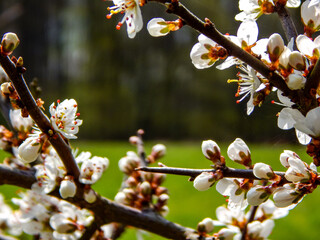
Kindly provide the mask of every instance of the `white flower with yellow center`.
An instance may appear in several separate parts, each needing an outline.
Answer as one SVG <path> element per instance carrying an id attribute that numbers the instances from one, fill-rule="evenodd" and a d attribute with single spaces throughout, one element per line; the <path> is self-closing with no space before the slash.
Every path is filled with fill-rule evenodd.
<path id="1" fill-rule="evenodd" d="M 127 31 L 129 38 L 134 38 L 137 32 L 141 30 L 143 26 L 143 22 L 138 0 L 113 0 L 114 6 L 108 8 L 109 12 L 111 13 L 107 15 L 108 20 L 111 16 L 115 14 L 122 13 L 124 14 L 124 16 L 120 22 L 118 24 L 116 28 L 119 30 L 125 21 L 127 25 Z"/>
<path id="2" fill-rule="evenodd" d="M 79 115 L 79 113 L 77 113 L 77 102 L 73 99 L 67 99 L 62 102 L 58 100 L 58 104 L 52 103 L 49 109 L 51 116 L 50 120 L 54 129 L 63 135 L 65 138 L 70 139 L 74 139 L 78 138 L 74 135 L 77 134 L 79 130 L 79 126 L 82 124 L 82 120 L 76 119 Z"/>

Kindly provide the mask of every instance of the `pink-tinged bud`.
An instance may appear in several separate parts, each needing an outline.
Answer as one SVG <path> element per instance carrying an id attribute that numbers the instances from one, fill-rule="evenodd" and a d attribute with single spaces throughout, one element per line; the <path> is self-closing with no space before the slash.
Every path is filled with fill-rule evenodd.
<path id="1" fill-rule="evenodd" d="M 18 37 L 15 33 L 9 32 L 4 35 L 1 42 L 1 51 L 3 54 L 10 55 L 18 45 L 19 45 L 20 41 Z"/>
<path id="2" fill-rule="evenodd" d="M 72 177 L 71 176 L 67 176 L 64 178 L 65 179 L 61 181 L 59 190 L 60 196 L 64 199 L 68 198 L 69 197 L 74 197 L 76 193 L 76 185 Z"/>
<path id="3" fill-rule="evenodd" d="M 279 34 L 275 33 L 269 37 L 269 40 L 267 44 L 267 51 L 269 55 L 271 62 L 276 62 L 279 58 L 281 54 L 284 50 L 285 46 L 284 47 L 284 42 L 282 38 Z"/>
<path id="4" fill-rule="evenodd" d="M 95 202 L 97 198 L 95 193 L 93 189 L 89 189 L 88 191 L 85 191 L 84 196 L 84 198 L 86 202 L 91 203 Z"/>
<path id="5" fill-rule="evenodd" d="M 139 141 L 139 137 L 135 136 L 131 136 L 129 139 L 129 141 L 132 145 L 136 145 Z"/>
<path id="6" fill-rule="evenodd" d="M 296 192 L 295 190 L 295 186 L 292 184 L 286 184 L 282 187 L 280 187 L 276 189 L 273 195 L 273 199 L 276 207 L 282 208 L 283 207 L 287 207 L 293 204 L 296 204 L 303 198 L 304 194 Z"/>
<path id="7" fill-rule="evenodd" d="M 219 162 L 220 162 L 221 156 L 220 148 L 219 147 L 217 143 L 211 140 L 205 140 L 207 141 L 203 141 L 202 144 L 201 149 L 202 147 L 202 152 L 206 158 L 210 160 L 215 164 Z"/>
<path id="8" fill-rule="evenodd" d="M 268 165 L 263 163 L 256 163 L 254 166 L 253 170 L 253 174 L 258 178 L 266 180 L 271 179 L 275 176 L 275 175 L 271 167 L 271 166 Z"/>
<path id="9" fill-rule="evenodd" d="M 227 152 L 229 158 L 234 161 L 247 167 L 250 167 L 251 165 L 251 154 L 249 149 L 245 142 L 242 139 L 238 138 L 237 138 L 234 142 L 229 145 Z"/>
<path id="10" fill-rule="evenodd" d="M 249 204 L 253 206 L 257 206 L 261 204 L 266 201 L 269 197 L 271 193 L 268 189 L 262 186 L 254 186 L 256 187 L 252 187 L 247 193 L 247 199 Z"/>
<path id="11" fill-rule="evenodd" d="M 156 160 L 162 157 L 166 154 L 166 149 L 165 145 L 161 144 L 157 144 L 153 146 L 152 149 L 151 154 L 154 158 Z"/>
<path id="12" fill-rule="evenodd" d="M 300 73 L 293 73 L 289 75 L 287 79 L 287 86 L 292 90 L 296 90 L 304 88 L 306 82 L 306 78 Z"/>
<path id="13" fill-rule="evenodd" d="M 215 179 L 212 173 L 208 172 L 203 172 L 195 178 L 193 184 L 194 188 L 195 188 L 199 191 L 205 191 L 209 189 L 215 182 Z"/>
<path id="14" fill-rule="evenodd" d="M 289 63 L 291 67 L 295 69 L 300 71 L 304 71 L 306 68 L 306 64 L 305 57 L 298 51 L 294 51 L 290 53 L 289 58 Z"/>
<path id="15" fill-rule="evenodd" d="M 199 232 L 203 232 L 208 233 L 212 232 L 214 228 L 214 221 L 210 218 L 206 218 L 204 219 L 200 222 L 198 224 L 197 229 Z"/>
<path id="16" fill-rule="evenodd" d="M 22 161 L 26 163 L 30 163 L 36 160 L 41 150 L 42 145 L 39 138 L 29 137 L 20 145 L 18 149 L 18 153 Z"/>

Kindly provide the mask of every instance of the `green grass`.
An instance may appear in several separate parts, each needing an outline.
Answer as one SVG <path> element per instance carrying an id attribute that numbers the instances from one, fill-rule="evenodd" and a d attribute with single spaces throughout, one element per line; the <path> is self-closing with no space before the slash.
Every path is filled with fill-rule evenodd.
<path id="1" fill-rule="evenodd" d="M 216 192 L 214 187 L 204 192 L 200 192 L 194 189 L 191 182 L 189 182 L 187 177 L 169 175 L 164 184 L 169 189 L 170 193 L 169 207 L 170 211 L 167 217 L 170 220 L 189 227 L 195 228 L 198 222 L 207 217 L 215 218 L 215 208 L 225 203 L 225 198 Z M 318 239 L 318 232 L 315 230 L 319 224 L 318 216 L 320 215 L 320 208 L 316 207 L 320 198 L 319 191 L 316 190 L 312 195 L 308 196 L 295 208 L 290 213 L 288 217 L 282 219 L 276 220 L 276 225 L 270 239 Z M 83 151 L 91 151 L 93 155 L 109 157 L 110 163 L 110 167 L 104 174 L 102 179 L 93 186 L 102 195 L 112 199 L 119 188 L 123 177 L 118 168 L 117 161 L 122 157 L 130 150 L 136 149 L 128 143 L 124 142 L 80 142 L 73 145 Z M 167 155 L 161 160 L 166 166 L 195 168 L 209 168 L 210 162 L 203 157 L 200 147 L 202 142 L 163 142 L 167 147 Z M 302 159 L 309 163 L 312 159 L 306 155 L 304 146 L 296 146 L 286 147 L 280 144 L 268 145 L 262 145 L 248 144 L 251 150 L 253 162 L 264 162 L 269 164 L 276 170 L 282 171 L 284 169 L 280 163 L 279 156 L 283 149 L 288 149 L 296 151 Z M 14 195 L 18 188 L 7 186 L 1 186 L 0 190 L 8 199 Z M 130 229 L 120 238 L 123 240 L 135 239 L 135 231 Z M 227 157 L 226 150 L 228 145 L 222 144 L 220 146 L 223 155 Z M 144 239 L 154 239 L 159 240 L 164 238 L 153 235 L 147 235 Z M 145 143 L 146 153 L 149 153 L 153 143 Z M 237 165 L 227 159 L 227 166 L 237 167 Z"/>

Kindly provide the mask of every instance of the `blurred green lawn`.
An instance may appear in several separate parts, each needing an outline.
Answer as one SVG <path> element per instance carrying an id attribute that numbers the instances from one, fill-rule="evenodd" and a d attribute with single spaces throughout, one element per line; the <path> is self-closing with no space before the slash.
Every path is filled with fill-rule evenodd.
<path id="1" fill-rule="evenodd" d="M 200 192 L 194 189 L 191 182 L 189 182 L 187 177 L 169 175 L 164 184 L 169 189 L 170 193 L 169 207 L 170 211 L 167 217 L 170 220 L 189 227 L 195 228 L 198 222 L 207 217 L 215 218 L 215 208 L 225 203 L 225 198 L 216 192 L 214 187 L 204 192 Z M 319 234 L 316 230 L 320 222 L 318 218 L 320 214 L 320 208 L 316 207 L 320 198 L 320 193 L 316 190 L 312 195 L 308 196 L 295 208 L 290 213 L 288 217 L 282 219 L 276 220 L 276 225 L 269 239 L 318 239 Z M 135 151 L 135 147 L 126 142 L 79 142 L 73 145 L 81 151 L 91 151 L 93 155 L 109 157 L 110 163 L 110 167 L 104 174 L 102 179 L 93 186 L 103 196 L 113 199 L 119 187 L 123 177 L 118 168 L 117 161 L 126 154 L 127 151 L 131 150 Z M 160 161 L 168 166 L 194 168 L 209 168 L 210 162 L 204 158 L 201 152 L 201 142 L 167 142 L 163 142 L 167 147 L 167 155 Z M 253 162 L 262 162 L 269 163 L 276 170 L 282 171 L 284 169 L 280 163 L 279 158 L 280 153 L 285 149 L 294 150 L 304 160 L 309 163 L 312 159 L 306 155 L 304 146 L 293 146 L 287 147 L 279 143 L 271 145 L 272 144 L 262 145 L 248 144 L 251 151 Z M 5 196 L 8 202 L 11 196 L 15 196 L 18 188 L 9 186 L 0 186 L 0 190 Z M 135 231 L 131 228 L 120 238 L 123 240 L 135 239 Z M 149 234 L 144 236 L 144 239 L 154 239 L 159 240 L 164 238 Z M 150 153 L 151 148 L 155 142 L 149 142 L 145 144 L 146 153 Z M 221 144 L 220 147 L 223 155 L 227 156 L 226 151 L 228 144 Z M 227 159 L 227 166 L 237 167 L 234 163 Z"/>

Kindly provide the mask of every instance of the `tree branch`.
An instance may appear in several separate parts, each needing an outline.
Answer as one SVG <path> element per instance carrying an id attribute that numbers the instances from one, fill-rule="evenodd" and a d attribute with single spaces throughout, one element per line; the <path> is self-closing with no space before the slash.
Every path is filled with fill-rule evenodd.
<path id="1" fill-rule="evenodd" d="M 135 170 L 142 171 L 160 173 L 187 176 L 194 178 L 201 174 L 203 172 L 213 172 L 213 173 L 217 170 L 213 169 L 191 169 L 183 168 L 163 167 L 140 167 Z M 219 169 L 223 172 L 223 177 L 236 178 L 243 178 L 257 180 L 261 180 L 254 175 L 252 169 L 236 169 L 227 167 L 225 168 Z M 284 183 L 288 181 L 284 178 L 284 172 L 275 172 L 275 174 L 279 175 L 281 178 L 281 182 Z"/>
<path id="2" fill-rule="evenodd" d="M 77 180 L 80 174 L 79 169 L 76 163 L 72 154 L 71 148 L 69 146 L 58 133 L 55 132 L 51 125 L 50 121 L 47 116 L 43 113 L 37 105 L 21 73 L 14 63 L 10 59 L 9 57 L 0 54 L 0 63 L 5 71 L 12 82 L 20 98 L 24 104 L 30 115 L 42 132 L 47 134 L 50 142 L 57 152 L 65 166 L 68 174 L 73 176 Z"/>
<path id="3" fill-rule="evenodd" d="M 229 55 L 233 56 L 248 64 L 257 71 L 270 81 L 271 84 L 279 89 L 287 96 L 291 99 L 296 99 L 297 92 L 289 89 L 283 78 L 275 72 L 270 70 L 264 63 L 241 48 L 235 44 L 218 31 L 215 27 L 213 23 L 208 20 L 205 22 L 202 21 L 189 11 L 186 7 L 176 0 L 175 0 L 170 3 L 165 0 L 149 0 L 156 2 L 164 4 L 167 6 L 167 12 L 174 14 L 178 16 L 188 25 L 199 32 L 205 35 L 223 47 L 228 51 Z"/>
<path id="4" fill-rule="evenodd" d="M 114 202 L 106 198 L 97 195 L 97 200 L 91 204 L 85 201 L 82 196 L 83 195 L 78 194 L 73 198 L 64 199 L 82 208 L 90 209 L 94 213 L 96 226 L 92 226 L 91 233 L 96 227 L 113 222 L 116 222 L 142 229 L 159 235 L 166 238 L 179 240 L 180 239 L 186 239 L 186 233 L 194 232 L 194 230 L 169 221 L 157 214 L 151 211 L 142 211 L 123 205 Z M 32 184 L 36 182 L 36 178 L 34 176 L 34 172 L 30 170 L 19 170 L 10 168 L 0 163 L 0 174 L 1 184 L 7 184 L 22 187 L 27 189 L 31 189 Z M 50 195 L 59 198 L 61 198 L 57 189 L 49 194 Z"/>
<path id="5" fill-rule="evenodd" d="M 290 15 L 287 8 L 283 5 L 282 4 L 278 4 L 276 8 L 276 11 L 280 19 L 281 24 L 286 36 L 287 41 L 289 42 L 292 38 L 295 40 L 298 34 L 296 28 Z M 294 45 L 295 47 L 295 43 L 294 41 Z"/>

